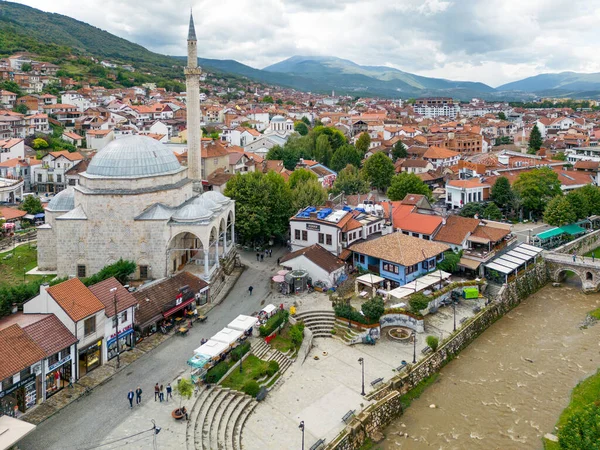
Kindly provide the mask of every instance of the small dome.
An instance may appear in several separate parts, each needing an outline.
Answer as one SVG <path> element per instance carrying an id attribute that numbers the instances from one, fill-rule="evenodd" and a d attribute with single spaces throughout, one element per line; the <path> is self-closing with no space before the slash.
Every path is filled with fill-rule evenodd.
<path id="1" fill-rule="evenodd" d="M 145 177 L 166 174 L 176 172 L 182 169 L 176 157 L 168 147 L 149 137 L 136 135 L 118 139 L 112 141 L 94 156 L 87 169 L 86 174 L 104 177 Z"/>
<path id="2" fill-rule="evenodd" d="M 275 115 L 271 120 L 271 122 L 285 122 L 285 118 L 284 117 L 280 115 Z"/>
<path id="3" fill-rule="evenodd" d="M 69 211 L 74 209 L 75 205 L 74 194 L 74 190 L 72 187 L 68 187 L 54 196 L 47 205 L 46 209 L 50 211 Z"/>
<path id="4" fill-rule="evenodd" d="M 199 196 L 194 199 L 192 203 L 195 205 L 200 206 L 208 210 L 215 211 L 220 211 L 223 207 L 212 200 L 206 197 L 202 196 Z"/>
<path id="5" fill-rule="evenodd" d="M 210 219 L 212 217 L 213 213 L 208 210 L 201 205 L 197 205 L 192 202 L 178 209 L 171 217 L 174 220 L 178 222 L 193 222 Z"/>
<path id="6" fill-rule="evenodd" d="M 221 193 L 216 191 L 208 191 L 204 193 L 203 193 L 201 197 L 204 198 L 221 205 L 226 205 L 232 200 Z"/>

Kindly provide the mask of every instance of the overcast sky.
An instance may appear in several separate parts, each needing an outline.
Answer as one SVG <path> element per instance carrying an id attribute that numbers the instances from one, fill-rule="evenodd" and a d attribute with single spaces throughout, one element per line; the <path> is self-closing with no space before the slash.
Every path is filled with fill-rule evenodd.
<path id="1" fill-rule="evenodd" d="M 199 57 L 233 59 L 259 69 L 294 55 L 328 55 L 341 57 L 365 65 L 385 65 L 421 75 L 459 80 L 480 81 L 494 86 L 540 73 L 565 71 L 600 72 L 600 34 L 597 21 L 600 16 L 600 2 L 596 0 L 454 0 L 228 0 L 15 0 L 20 3 L 79 19 L 160 53 L 175 55 L 185 54 L 189 7 L 193 6 L 197 32 Z"/>

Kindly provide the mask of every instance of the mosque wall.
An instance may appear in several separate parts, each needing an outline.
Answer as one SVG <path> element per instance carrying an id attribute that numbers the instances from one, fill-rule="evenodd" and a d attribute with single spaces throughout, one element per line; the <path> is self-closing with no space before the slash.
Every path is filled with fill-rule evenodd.
<path id="1" fill-rule="evenodd" d="M 129 190 L 153 188 L 162 185 L 171 185 L 185 180 L 187 176 L 187 170 L 183 169 L 176 173 L 168 174 L 162 174 L 154 176 L 137 177 L 104 177 L 90 176 L 84 173 L 80 175 L 80 185 L 86 187 L 91 190 L 113 190 L 122 189 Z M 190 191 L 192 188 L 191 180 L 188 184 L 190 185 Z"/>
<path id="2" fill-rule="evenodd" d="M 38 269 L 51 271 L 56 269 L 57 262 L 56 245 L 56 241 L 54 229 L 50 227 L 46 228 L 38 228 L 37 233 L 37 255 Z"/>

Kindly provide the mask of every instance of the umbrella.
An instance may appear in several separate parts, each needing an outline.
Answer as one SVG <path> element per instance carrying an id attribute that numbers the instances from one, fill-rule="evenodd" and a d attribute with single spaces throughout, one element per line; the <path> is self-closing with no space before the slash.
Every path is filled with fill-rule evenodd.
<path id="1" fill-rule="evenodd" d="M 284 276 L 280 275 L 277 275 L 272 278 L 272 281 L 279 283 L 284 282 L 285 280 Z"/>
<path id="2" fill-rule="evenodd" d="M 284 276 L 285 275 L 290 271 L 286 270 L 282 269 L 283 270 L 280 270 L 276 273 L 280 276 Z"/>

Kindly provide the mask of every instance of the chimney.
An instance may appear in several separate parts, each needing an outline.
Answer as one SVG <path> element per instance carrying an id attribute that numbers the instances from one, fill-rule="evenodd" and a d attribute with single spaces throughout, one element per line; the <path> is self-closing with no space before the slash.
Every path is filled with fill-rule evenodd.
<path id="1" fill-rule="evenodd" d="M 13 303 L 12 305 L 11 312 L 12 314 L 16 314 L 18 311 L 18 307 L 17 303 Z"/>

